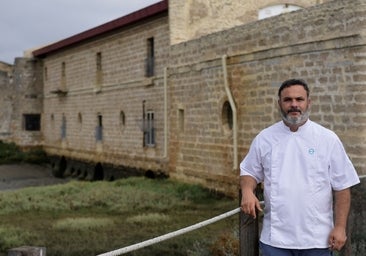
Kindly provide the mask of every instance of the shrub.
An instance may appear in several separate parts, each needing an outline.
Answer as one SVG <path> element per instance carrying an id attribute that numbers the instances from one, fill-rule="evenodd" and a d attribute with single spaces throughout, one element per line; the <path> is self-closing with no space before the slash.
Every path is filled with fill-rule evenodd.
<path id="1" fill-rule="evenodd" d="M 1 141 L 0 142 L 0 164 L 23 163 L 21 162 L 27 163 L 40 164 L 45 163 L 47 162 L 47 158 L 46 154 L 42 149 L 38 148 L 31 148 L 27 150 L 22 150 L 14 143 L 8 143 Z"/>

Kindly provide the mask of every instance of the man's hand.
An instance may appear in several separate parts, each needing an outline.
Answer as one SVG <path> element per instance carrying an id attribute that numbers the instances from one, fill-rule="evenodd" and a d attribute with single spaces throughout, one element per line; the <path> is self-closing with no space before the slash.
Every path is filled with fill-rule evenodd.
<path id="1" fill-rule="evenodd" d="M 335 227 L 331 232 L 329 238 L 329 248 L 332 250 L 337 250 L 337 251 L 341 250 L 345 243 L 347 239 L 346 232 L 344 228 L 340 227 Z"/>
<path id="2" fill-rule="evenodd" d="M 259 200 L 258 199 L 254 194 L 252 190 L 248 189 L 244 190 L 242 190 L 242 194 L 241 207 L 242 211 L 246 214 L 253 216 L 254 220 L 257 216 L 256 215 L 256 209 L 258 209 L 258 211 L 262 211 Z"/>
<path id="3" fill-rule="evenodd" d="M 335 226 L 331 232 L 329 236 L 329 248 L 332 250 L 341 250 L 345 243 L 347 238 L 346 234 L 346 230 L 347 220 L 349 212 L 350 207 L 351 197 L 350 189 L 349 188 L 342 190 L 334 192 L 335 198 L 335 205 L 334 209 L 335 213 Z"/>

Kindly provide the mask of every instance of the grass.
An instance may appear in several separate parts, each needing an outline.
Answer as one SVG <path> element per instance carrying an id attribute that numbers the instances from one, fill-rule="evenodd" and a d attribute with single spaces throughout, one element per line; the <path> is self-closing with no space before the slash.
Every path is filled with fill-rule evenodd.
<path id="1" fill-rule="evenodd" d="M 237 201 L 217 195 L 201 187 L 167 180 L 139 178 L 135 177 L 111 182 L 102 181 L 92 182 L 72 181 L 66 184 L 42 187 L 26 188 L 14 191 L 6 191 L 0 192 L 0 256 L 7 256 L 7 250 L 24 245 L 46 247 L 48 256 L 64 255 L 71 256 L 82 256 L 95 255 L 117 249 L 165 234 L 210 218 L 237 207 Z M 140 250 L 127 254 L 139 256 L 147 255 L 152 256 L 156 255 L 227 256 L 238 254 L 238 217 L 234 216 L 206 227 Z M 12 143 L 5 143 L 0 140 L 0 164 L 19 163 L 23 162 L 41 164 L 46 161 L 46 156 L 43 151 L 38 149 L 22 150 Z"/>
<path id="2" fill-rule="evenodd" d="M 94 182 L 72 181 L 66 184 L 41 187 L 26 188 L 14 191 L 0 192 L 0 255 L 6 255 L 8 249 L 25 245 L 47 247 L 47 256 L 65 255 L 70 256 L 95 255 L 117 249 L 177 230 L 204 220 L 233 209 L 237 207 L 237 201 L 232 199 L 216 195 L 199 186 L 180 183 L 171 180 L 149 179 L 141 177 L 136 177 L 110 182 L 102 181 Z M 224 220 L 203 228 L 146 248 L 141 249 L 125 255 L 177 255 L 203 255 L 238 255 L 238 238 L 237 234 L 238 216 L 233 216 Z"/>
<path id="3" fill-rule="evenodd" d="M 0 164 L 18 163 L 23 162 L 31 163 L 36 164 L 41 164 L 47 162 L 47 158 L 45 152 L 39 148 L 34 148 L 26 150 L 22 150 L 14 143 L 6 143 L 2 141 L 0 141 Z"/>

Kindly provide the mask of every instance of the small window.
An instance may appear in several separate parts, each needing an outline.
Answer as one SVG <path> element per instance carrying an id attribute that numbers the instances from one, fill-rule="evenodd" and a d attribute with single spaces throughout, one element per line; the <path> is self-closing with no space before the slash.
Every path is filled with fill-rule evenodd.
<path id="1" fill-rule="evenodd" d="M 122 110 L 120 113 L 120 127 L 123 129 L 125 125 L 125 114 Z"/>
<path id="2" fill-rule="evenodd" d="M 179 109 L 178 111 L 179 115 L 178 113 L 179 117 L 178 115 L 179 121 L 179 127 L 178 125 L 179 132 L 183 133 L 184 131 L 184 109 Z"/>
<path id="3" fill-rule="evenodd" d="M 66 75 L 66 63 L 64 62 L 62 62 L 62 72 L 61 70 L 62 74 L 63 79 Z"/>
<path id="4" fill-rule="evenodd" d="M 146 77 L 150 77 L 154 76 L 155 70 L 154 72 L 155 66 L 154 68 L 155 63 L 154 56 L 154 37 L 147 39 L 147 50 L 146 67 Z"/>
<path id="5" fill-rule="evenodd" d="M 48 81 L 48 68 L 46 67 L 44 67 L 44 80 L 47 81 Z"/>
<path id="6" fill-rule="evenodd" d="M 233 127 L 233 112 L 230 103 L 227 101 L 225 101 L 223 105 L 222 112 L 222 120 L 223 126 L 225 131 L 231 131 Z"/>
<path id="7" fill-rule="evenodd" d="M 102 70 L 102 56 L 101 52 L 98 52 L 96 55 L 96 66 L 97 72 L 103 71 Z"/>
<path id="8" fill-rule="evenodd" d="M 144 120 L 145 124 L 144 138 L 144 142 L 145 146 L 149 146 L 150 147 L 155 146 L 155 137 L 154 118 L 154 112 L 150 111 L 149 110 L 146 114 L 146 120 Z"/>
<path id="9" fill-rule="evenodd" d="M 39 114 L 24 114 L 24 129 L 27 131 L 40 131 L 40 127 L 41 115 Z"/>
<path id="10" fill-rule="evenodd" d="M 102 62 L 102 53 L 100 52 L 99 51 L 96 55 L 96 85 L 97 89 L 100 89 L 102 85 L 103 78 L 103 74 L 102 69 L 103 71 Z"/>
<path id="11" fill-rule="evenodd" d="M 61 139 L 66 139 L 66 128 L 67 130 L 66 117 L 64 113 L 62 116 L 61 131 Z"/>
<path id="12" fill-rule="evenodd" d="M 50 116 L 51 129 L 54 130 L 55 126 L 55 118 L 53 112 Z"/>
<path id="13" fill-rule="evenodd" d="M 66 63 L 64 62 L 62 62 L 61 73 L 61 86 L 60 84 L 61 88 L 60 87 L 61 91 L 66 91 Z"/>
<path id="14" fill-rule="evenodd" d="M 77 117 L 79 130 L 83 129 L 82 128 L 82 125 L 83 121 L 82 114 L 79 112 Z"/>
<path id="15" fill-rule="evenodd" d="M 79 111 L 78 116 L 78 122 L 81 126 L 82 122 L 82 115 Z"/>
<path id="16" fill-rule="evenodd" d="M 102 141 L 103 139 L 103 116 L 100 114 L 98 114 L 97 119 L 98 124 L 97 124 L 95 136 L 96 136 L 96 141 Z"/>

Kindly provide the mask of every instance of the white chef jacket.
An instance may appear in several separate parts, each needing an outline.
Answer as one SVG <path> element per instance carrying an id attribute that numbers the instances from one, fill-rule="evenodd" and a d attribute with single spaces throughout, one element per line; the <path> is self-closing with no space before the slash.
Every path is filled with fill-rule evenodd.
<path id="1" fill-rule="evenodd" d="M 260 240 L 264 243 L 275 247 L 293 249 L 328 248 L 328 238 L 333 226 L 332 190 L 341 190 L 359 183 L 359 178 L 352 164 L 347 155 L 341 142 L 335 133 L 309 120 L 300 127 L 297 132 L 293 132 L 281 121 L 265 129 L 256 136 L 247 155 L 240 165 L 240 176 L 249 175 L 255 178 L 258 183 L 264 182 L 264 195 L 265 203 L 263 225 Z"/>

